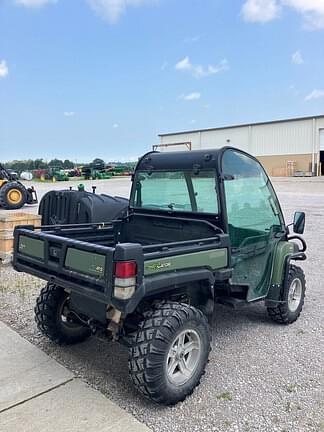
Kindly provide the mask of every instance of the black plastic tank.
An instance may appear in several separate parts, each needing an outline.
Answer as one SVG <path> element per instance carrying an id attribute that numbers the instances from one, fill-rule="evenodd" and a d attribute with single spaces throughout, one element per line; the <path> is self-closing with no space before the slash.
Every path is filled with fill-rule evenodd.
<path id="1" fill-rule="evenodd" d="M 76 224 L 89 223 L 108 222 L 112 220 L 119 219 L 126 216 L 129 202 L 127 198 L 92 193 L 84 191 L 72 190 L 62 190 L 58 191 L 51 191 L 45 194 L 40 203 L 39 210 L 39 214 L 42 218 L 42 225 L 67 224 Z"/>

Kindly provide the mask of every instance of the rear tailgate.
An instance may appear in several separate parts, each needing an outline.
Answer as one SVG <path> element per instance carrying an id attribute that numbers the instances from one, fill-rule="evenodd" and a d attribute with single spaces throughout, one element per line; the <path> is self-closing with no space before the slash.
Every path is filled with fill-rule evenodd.
<path id="1" fill-rule="evenodd" d="M 25 227 L 16 228 L 14 236 L 14 250 L 13 265 L 16 270 L 28 273 L 52 282 L 98 301 L 108 304 L 110 302 L 113 282 L 114 264 L 113 260 L 115 250 L 114 248 L 81 241 L 56 235 L 42 231 L 34 231 Z"/>

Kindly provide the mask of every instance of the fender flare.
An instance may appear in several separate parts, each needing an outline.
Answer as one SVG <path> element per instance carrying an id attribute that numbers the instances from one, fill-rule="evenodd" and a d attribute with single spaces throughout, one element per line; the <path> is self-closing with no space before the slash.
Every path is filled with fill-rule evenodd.
<path id="1" fill-rule="evenodd" d="M 168 272 L 162 273 L 158 275 L 144 277 L 143 282 L 131 300 L 125 306 L 124 312 L 127 314 L 134 312 L 142 299 L 148 296 L 162 294 L 166 291 L 166 288 L 180 286 L 190 282 L 208 282 L 208 297 L 206 301 L 214 299 L 214 292 L 215 276 L 212 270 L 204 268 L 205 269 L 193 269 L 184 271 Z"/>
<path id="2" fill-rule="evenodd" d="M 269 289 L 268 294 L 265 300 L 265 305 L 268 307 L 275 307 L 279 304 L 284 302 L 282 299 L 282 292 L 288 277 L 289 272 L 289 268 L 291 261 L 296 260 L 302 261 L 306 260 L 306 255 L 304 252 L 305 248 L 299 251 L 298 245 L 294 243 L 285 242 L 282 247 L 281 251 L 277 249 L 276 254 L 274 258 L 274 267 L 272 275 L 271 283 Z M 290 251 L 287 251 L 289 247 Z"/>

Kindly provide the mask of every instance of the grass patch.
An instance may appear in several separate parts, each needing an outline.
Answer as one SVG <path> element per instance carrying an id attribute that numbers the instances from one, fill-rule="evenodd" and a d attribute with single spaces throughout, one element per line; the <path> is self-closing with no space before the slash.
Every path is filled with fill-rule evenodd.
<path id="1" fill-rule="evenodd" d="M 37 291 L 44 285 L 43 281 L 30 275 L 22 273 L 16 273 L 12 268 L 4 270 L 0 268 L 0 295 L 4 297 L 9 294 L 15 294 L 23 301 L 30 297 L 36 288 Z"/>
<path id="2" fill-rule="evenodd" d="M 216 396 L 217 399 L 219 400 L 232 401 L 233 398 L 231 393 L 229 392 L 223 392 Z"/>

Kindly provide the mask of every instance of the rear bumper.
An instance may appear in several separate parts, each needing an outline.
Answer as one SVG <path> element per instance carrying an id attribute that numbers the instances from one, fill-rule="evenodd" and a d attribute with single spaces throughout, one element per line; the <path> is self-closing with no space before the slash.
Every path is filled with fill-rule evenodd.
<path id="1" fill-rule="evenodd" d="M 16 228 L 14 232 L 14 243 L 13 266 L 18 272 L 26 272 L 54 284 L 61 286 L 67 290 L 76 292 L 84 296 L 102 303 L 106 304 L 110 303 L 113 278 L 113 261 L 114 249 L 100 245 L 79 241 L 72 238 L 62 236 L 58 233 L 35 230 L 33 226 L 22 226 Z"/>
<path id="2" fill-rule="evenodd" d="M 14 234 L 14 243 L 13 266 L 16 271 L 27 273 L 64 288 L 76 298 L 78 305 L 82 305 L 82 312 L 86 313 L 91 305 L 97 304 L 100 317 L 92 317 L 100 321 L 104 320 L 107 306 L 112 306 L 125 314 L 132 313 L 144 294 L 143 273 L 143 253 L 141 245 L 134 244 L 120 243 L 113 247 L 81 241 L 70 238 L 73 228 L 66 228 L 66 237 L 64 230 L 60 231 L 60 235 L 56 234 L 54 230 L 50 232 L 35 230 L 33 226 L 22 226 L 16 228 Z M 136 291 L 132 298 L 127 300 L 120 300 L 114 297 L 114 262 L 131 260 L 136 261 L 138 270 Z"/>
<path id="3" fill-rule="evenodd" d="M 91 317 L 103 322 L 102 310 L 99 305 L 103 305 L 105 312 L 108 306 L 111 306 L 117 309 L 126 315 L 133 312 L 145 294 L 145 287 L 143 283 L 139 285 L 131 299 L 127 300 L 120 300 L 110 295 L 109 296 L 105 293 L 99 292 L 85 286 L 67 280 L 59 276 L 50 275 L 44 271 L 32 268 L 30 265 L 25 265 L 20 262 L 17 262 L 14 258 L 13 265 L 16 271 L 30 274 L 48 282 L 62 287 L 73 294 L 75 294 L 74 298 L 77 298 L 78 308 L 79 312 L 84 313 L 85 315 L 89 314 L 89 307 L 93 307 L 93 303 L 97 303 L 98 309 L 102 312 L 96 316 Z"/>

